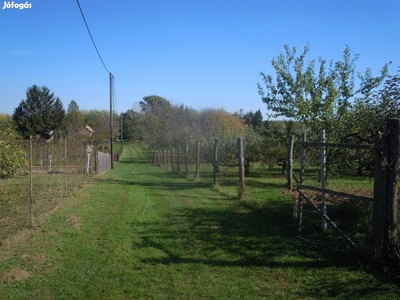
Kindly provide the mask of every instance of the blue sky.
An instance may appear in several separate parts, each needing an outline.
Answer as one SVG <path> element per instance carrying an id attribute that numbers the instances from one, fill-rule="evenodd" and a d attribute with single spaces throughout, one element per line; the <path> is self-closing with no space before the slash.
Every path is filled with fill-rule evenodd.
<path id="1" fill-rule="evenodd" d="M 392 61 L 390 74 L 396 73 L 400 64 L 400 1 L 342 0 L 180 0 L 122 0 L 118 1 L 92 0 L 79 0 L 80 4 L 98 49 L 108 70 L 115 76 L 116 96 L 116 106 L 118 114 L 132 108 L 145 96 L 160 95 L 175 104 L 183 104 L 198 110 L 206 108 L 223 108 L 232 113 L 242 108 L 245 112 L 261 109 L 265 117 L 267 111 L 259 96 L 256 84 L 261 81 L 260 72 L 274 75 L 270 60 L 284 50 L 284 45 L 296 46 L 300 52 L 309 41 L 311 48 L 308 59 L 321 57 L 335 61 L 340 60 L 346 45 L 350 46 L 352 53 L 361 55 L 356 63 L 358 71 L 363 72 L 369 67 L 376 76 L 386 62 Z M 35 84 L 40 86 L 45 85 L 61 99 L 66 110 L 71 99 L 77 102 L 81 110 L 98 109 L 109 109 L 109 77 L 93 46 L 80 13 L 76 0 L 30 0 L 31 8 L 21 9 L 3 9 L 4 1 L 0 2 L 0 112 L 11 114 L 25 96 L 27 88 Z M 14 3 L 27 3 L 19 0 Z"/>

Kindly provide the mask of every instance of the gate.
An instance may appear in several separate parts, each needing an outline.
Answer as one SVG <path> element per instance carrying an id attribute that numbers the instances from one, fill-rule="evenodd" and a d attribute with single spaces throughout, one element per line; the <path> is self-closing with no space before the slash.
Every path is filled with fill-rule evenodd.
<path id="1" fill-rule="evenodd" d="M 321 130 L 320 141 L 307 141 L 304 133 L 301 144 L 301 163 L 299 180 L 294 176 L 297 183 L 297 192 L 298 196 L 295 205 L 295 214 L 297 221 L 297 238 L 315 245 L 323 245 L 336 250 L 343 249 L 344 245 L 350 246 L 363 256 L 381 256 L 399 259 L 396 244 L 399 240 L 396 232 L 397 204 L 400 144 L 400 123 L 398 119 L 388 119 L 386 135 L 378 136 L 375 144 L 364 145 L 331 143 L 325 143 L 325 132 Z"/>

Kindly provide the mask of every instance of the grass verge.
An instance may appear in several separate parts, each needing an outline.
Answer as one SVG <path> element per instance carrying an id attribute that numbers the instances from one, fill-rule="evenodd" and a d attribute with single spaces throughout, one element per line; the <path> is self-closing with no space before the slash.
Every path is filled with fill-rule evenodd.
<path id="1" fill-rule="evenodd" d="M 343 258 L 327 252 L 317 253 L 294 238 L 294 222 L 291 215 L 293 202 L 281 193 L 281 186 L 255 189 L 245 200 L 240 201 L 225 186 L 213 187 L 205 181 L 194 182 L 146 163 L 139 149 L 133 145 L 127 145 L 119 163 L 115 163 L 115 169 L 102 175 L 93 177 L 75 196 L 70 196 L 60 209 L 30 236 L 29 241 L 22 244 L 0 262 L 1 279 L 9 283 L 0 283 L 0 299 L 327 299 L 331 298 L 358 299 L 396 299 L 399 291 L 397 286 L 380 281 L 360 267 L 354 257 Z M 23 270 L 29 273 L 30 277 L 20 281 L 10 280 L 4 275 L 11 270 Z"/>

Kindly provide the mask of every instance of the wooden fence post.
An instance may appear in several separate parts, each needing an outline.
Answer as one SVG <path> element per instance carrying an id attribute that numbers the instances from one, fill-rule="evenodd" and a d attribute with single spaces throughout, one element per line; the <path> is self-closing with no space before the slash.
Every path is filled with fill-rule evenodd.
<path id="1" fill-rule="evenodd" d="M 238 140 L 238 151 L 239 171 L 239 197 L 243 196 L 245 191 L 245 185 L 244 166 L 244 158 L 243 145 L 243 141 L 242 137 L 239 137 Z"/>
<path id="2" fill-rule="evenodd" d="M 198 141 L 197 145 L 196 154 L 196 179 L 199 179 L 200 175 L 199 177 L 200 167 L 200 144 Z"/>
<path id="3" fill-rule="evenodd" d="M 294 139 L 294 135 L 289 135 L 288 150 L 287 158 L 288 162 L 287 169 L 287 181 L 288 187 L 287 185 L 288 190 L 292 190 L 293 186 L 292 182 L 293 164 L 293 153 Z"/>
<path id="4" fill-rule="evenodd" d="M 303 207 L 303 201 L 301 193 L 298 193 L 298 200 L 296 209 L 297 223 L 297 236 L 301 236 L 302 219 Z M 301 184 L 305 183 L 304 182 L 305 172 L 306 150 L 306 149 L 304 145 L 303 145 L 306 141 L 306 133 L 303 133 L 302 138 L 301 159 L 300 183 Z"/>
<path id="5" fill-rule="evenodd" d="M 383 140 L 383 136 L 379 133 L 377 135 L 375 145 L 375 157 L 374 180 L 374 199 L 373 212 L 372 235 L 372 244 L 377 252 L 382 252 L 383 248 L 383 244 L 385 228 L 386 200 L 386 177 L 387 173 L 386 154 L 386 145 Z"/>
<path id="6" fill-rule="evenodd" d="M 213 162 L 214 170 L 213 179 L 214 177 L 213 184 L 215 185 L 217 184 L 217 180 L 218 166 L 218 139 L 215 139 L 214 144 L 214 151 Z"/>
<path id="7" fill-rule="evenodd" d="M 385 239 L 385 251 L 387 255 L 392 251 L 393 243 L 396 237 L 396 222 L 397 214 L 396 210 L 397 200 L 397 182 L 399 173 L 400 137 L 400 119 L 387 119 L 387 165 L 386 196 Z"/>

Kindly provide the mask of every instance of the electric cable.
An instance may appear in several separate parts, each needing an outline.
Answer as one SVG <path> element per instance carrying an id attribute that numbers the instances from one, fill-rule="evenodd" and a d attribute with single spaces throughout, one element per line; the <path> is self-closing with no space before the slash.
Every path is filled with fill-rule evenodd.
<path id="1" fill-rule="evenodd" d="M 87 23 L 84 15 L 80 5 L 79 0 L 76 0 L 77 3 L 83 19 L 85 24 L 90 37 L 97 53 L 102 63 L 108 74 L 110 74 L 110 73 L 107 68 L 98 50 L 91 33 L 89 27 Z"/>

